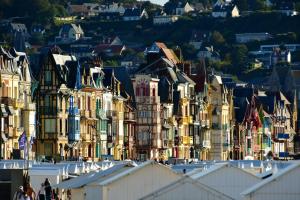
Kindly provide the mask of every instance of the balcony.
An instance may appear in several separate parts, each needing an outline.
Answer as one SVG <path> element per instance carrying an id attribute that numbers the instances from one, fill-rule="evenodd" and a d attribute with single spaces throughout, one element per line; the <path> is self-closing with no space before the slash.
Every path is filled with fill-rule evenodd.
<path id="1" fill-rule="evenodd" d="M 13 107 L 17 109 L 20 108 L 24 108 L 24 100 L 22 99 L 13 99 Z"/>
<path id="2" fill-rule="evenodd" d="M 136 98 L 136 102 L 142 104 L 159 104 L 160 102 L 160 97 L 158 96 L 137 96 Z"/>
<path id="3" fill-rule="evenodd" d="M 106 118 L 106 114 L 105 110 L 97 108 L 96 111 L 96 117 L 101 119 L 105 119 Z"/>
<path id="4" fill-rule="evenodd" d="M 11 105 L 9 106 L 13 105 L 13 101 L 11 97 L 0 97 L 0 103 L 7 105 Z"/>
<path id="5" fill-rule="evenodd" d="M 90 117 L 92 118 L 96 118 L 96 110 L 90 110 Z"/>
<path id="6" fill-rule="evenodd" d="M 202 145 L 205 149 L 206 148 L 210 149 L 211 148 L 211 144 L 210 140 L 203 140 Z"/>
<path id="7" fill-rule="evenodd" d="M 127 121 L 135 121 L 135 113 L 133 112 L 125 112 L 124 115 L 124 119 Z"/>

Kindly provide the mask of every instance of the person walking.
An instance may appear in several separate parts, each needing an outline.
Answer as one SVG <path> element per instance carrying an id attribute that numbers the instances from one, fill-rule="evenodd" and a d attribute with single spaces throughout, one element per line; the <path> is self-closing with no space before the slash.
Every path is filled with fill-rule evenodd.
<path id="1" fill-rule="evenodd" d="M 14 195 L 13 200 L 25 200 L 25 195 L 24 191 L 23 186 L 19 186 L 19 187 L 15 194 Z"/>
<path id="2" fill-rule="evenodd" d="M 44 184 L 45 188 L 45 199 L 47 200 L 51 200 L 52 198 L 52 188 L 50 182 L 48 178 L 47 177 Z"/>
<path id="3" fill-rule="evenodd" d="M 30 200 L 35 200 L 36 193 L 35 192 L 31 186 L 31 184 L 29 183 L 27 183 L 26 188 L 26 193 Z"/>
<path id="4" fill-rule="evenodd" d="M 45 200 L 45 188 L 44 183 L 42 183 L 37 195 L 37 199 L 40 200 Z"/>

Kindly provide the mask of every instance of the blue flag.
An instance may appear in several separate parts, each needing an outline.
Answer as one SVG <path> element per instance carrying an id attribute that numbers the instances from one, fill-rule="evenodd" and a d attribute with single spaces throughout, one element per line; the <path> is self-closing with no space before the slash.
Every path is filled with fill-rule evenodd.
<path id="1" fill-rule="evenodd" d="M 20 150 L 24 150 L 26 145 L 26 135 L 24 131 L 19 138 L 18 143 L 19 141 L 19 148 Z"/>

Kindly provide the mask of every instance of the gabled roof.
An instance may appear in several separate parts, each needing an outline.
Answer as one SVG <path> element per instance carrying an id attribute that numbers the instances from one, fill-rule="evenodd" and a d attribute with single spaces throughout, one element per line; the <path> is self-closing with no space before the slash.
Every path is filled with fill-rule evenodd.
<path id="1" fill-rule="evenodd" d="M 250 195 L 260 189 L 269 184 L 274 183 L 274 181 L 279 182 L 281 177 L 287 174 L 300 167 L 300 163 L 298 162 L 294 162 L 296 163 L 291 164 L 285 168 L 284 168 L 270 177 L 257 184 L 241 193 L 242 196 L 246 196 Z"/>
<path id="2" fill-rule="evenodd" d="M 186 193 L 190 192 L 191 186 L 195 186 L 197 189 L 195 190 L 200 192 L 198 193 L 207 192 L 208 194 L 209 195 L 204 194 L 204 196 L 199 196 L 200 199 L 210 196 L 214 199 L 226 199 L 230 200 L 234 199 L 225 194 L 218 191 L 213 188 L 194 180 L 188 176 L 185 176 L 179 180 L 175 181 L 168 185 L 140 199 L 160 199 L 159 197 L 166 194 L 171 193 L 177 190 L 182 186 L 186 184 L 189 184 L 190 186 L 184 188 L 183 191 L 185 195 L 189 195 Z M 184 198 L 183 196 L 178 198 Z M 179 195 L 181 194 L 176 194 Z"/>
<path id="3" fill-rule="evenodd" d="M 100 185 L 107 185 L 112 183 L 118 180 L 136 172 L 142 169 L 147 166 L 152 165 L 159 165 L 160 167 L 168 169 L 175 174 L 169 167 L 158 163 L 154 161 L 147 161 L 135 167 L 128 168 L 127 170 L 122 171 L 122 172 L 110 177 L 98 181 L 93 184 Z"/>
<path id="4" fill-rule="evenodd" d="M 19 23 L 11 23 L 11 28 L 15 31 L 21 31 L 27 33 L 27 28 L 25 24 Z"/>
<path id="5" fill-rule="evenodd" d="M 76 26 L 78 25 L 71 23 L 73 24 L 64 24 L 61 28 L 61 32 L 62 36 L 64 34 L 69 34 L 67 33 L 71 30 L 69 29 L 74 29 L 75 33 L 78 34 L 84 34 L 84 33 L 80 25 Z"/>

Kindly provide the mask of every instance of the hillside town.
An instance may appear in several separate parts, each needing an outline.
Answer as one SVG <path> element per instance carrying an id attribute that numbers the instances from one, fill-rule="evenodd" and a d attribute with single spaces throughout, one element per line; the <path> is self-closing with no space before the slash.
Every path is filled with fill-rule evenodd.
<path id="1" fill-rule="evenodd" d="M 167 199 L 280 199 L 297 199 L 300 195 L 298 188 L 286 188 L 287 182 L 299 183 L 300 133 L 300 14 L 300 3 L 296 1 L 256 0 L 252 1 L 242 0 L 196 0 L 188 1 L 170 0 L 161 6 L 147 1 L 64 1 L 46 0 L 38 3 L 33 1 L 31 8 L 19 1 L 0 1 L 0 188 L 0 193 L 8 199 L 19 200 L 14 197 L 17 188 L 21 192 L 31 187 L 30 199 L 45 199 L 35 197 L 41 187 L 52 187 L 50 199 Z M 239 188 L 234 182 L 240 183 Z M 144 185 L 139 182 L 144 179 Z"/>

